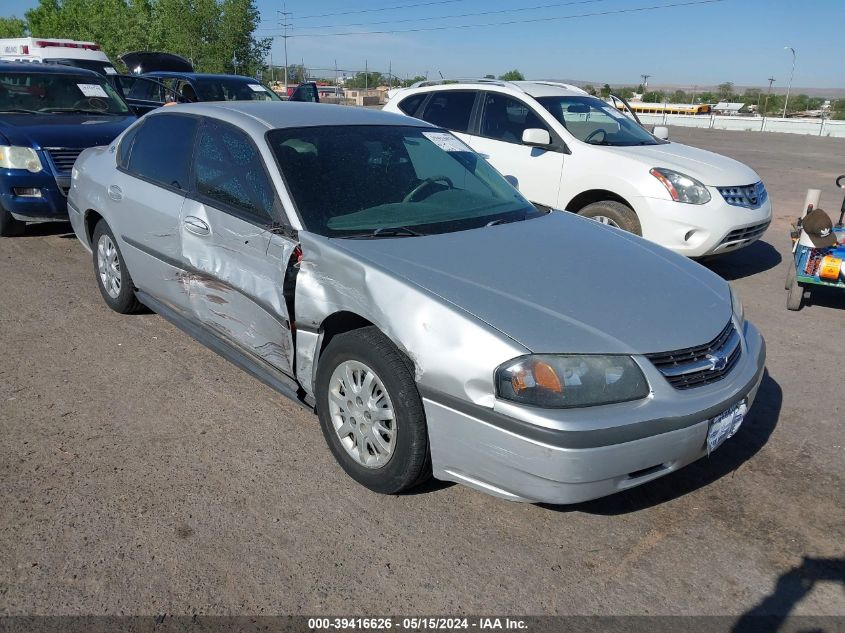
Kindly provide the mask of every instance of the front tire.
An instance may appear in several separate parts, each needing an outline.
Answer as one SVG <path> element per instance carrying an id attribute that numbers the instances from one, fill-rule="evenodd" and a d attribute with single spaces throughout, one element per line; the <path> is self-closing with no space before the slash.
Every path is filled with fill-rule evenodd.
<path id="1" fill-rule="evenodd" d="M 104 300 L 111 309 L 122 314 L 129 314 L 137 312 L 143 309 L 143 305 L 138 301 L 135 295 L 135 287 L 111 229 L 104 220 L 100 220 L 95 227 L 92 238 L 93 248 L 93 262 L 98 286 Z"/>
<path id="2" fill-rule="evenodd" d="M 350 477 L 371 490 L 385 494 L 396 494 L 428 480 L 431 473 L 427 428 L 424 411 L 409 362 L 388 338 L 376 328 L 371 326 L 335 336 L 322 353 L 317 370 L 315 393 L 320 424 L 325 438 L 335 458 Z"/>
<path id="3" fill-rule="evenodd" d="M 639 236 L 642 236 L 642 229 L 638 216 L 631 208 L 624 204 L 616 201 L 608 200 L 604 200 L 587 205 L 578 212 L 579 215 L 599 221 L 600 223 L 616 227 Z"/>
<path id="4" fill-rule="evenodd" d="M 787 308 L 791 311 L 798 311 L 801 309 L 803 301 L 804 289 L 797 281 L 797 273 L 794 265 L 790 261 L 786 284 L 786 287 L 788 291 L 787 304 Z"/>
<path id="5" fill-rule="evenodd" d="M 23 235 L 26 224 L 14 218 L 10 212 L 0 206 L 0 237 L 11 237 Z"/>

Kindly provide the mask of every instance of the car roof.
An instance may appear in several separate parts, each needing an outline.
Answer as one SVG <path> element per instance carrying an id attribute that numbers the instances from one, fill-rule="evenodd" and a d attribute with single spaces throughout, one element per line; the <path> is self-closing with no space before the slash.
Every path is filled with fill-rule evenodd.
<path id="1" fill-rule="evenodd" d="M 12 62 L 0 61 L 0 71 L 5 72 L 25 72 L 43 74 L 54 74 L 87 75 L 103 79 L 103 75 L 94 71 L 67 64 L 58 64 L 35 62 Z"/>
<path id="2" fill-rule="evenodd" d="M 169 78 L 200 79 L 240 79 L 246 82 L 258 82 L 258 80 L 248 76 L 224 74 L 202 73 L 171 71 L 149 71 L 139 76 L 145 76 Z"/>
<path id="3" fill-rule="evenodd" d="M 526 94 L 533 97 L 554 96 L 588 96 L 587 92 L 577 86 L 560 82 L 540 80 L 530 81 L 509 81 L 490 79 L 470 79 L 462 80 L 424 81 L 412 85 L 410 89 L 418 88 L 430 91 L 464 89 L 470 88 L 477 89 L 499 90 L 513 94 Z"/>
<path id="4" fill-rule="evenodd" d="M 431 124 L 402 115 L 369 108 L 343 105 L 282 101 L 229 101 L 225 102 L 204 102 L 173 105 L 146 116 L 157 116 L 161 114 L 181 112 L 216 118 L 232 123 L 256 135 L 261 135 L 269 129 L 322 126 L 388 125 L 436 128 Z"/>

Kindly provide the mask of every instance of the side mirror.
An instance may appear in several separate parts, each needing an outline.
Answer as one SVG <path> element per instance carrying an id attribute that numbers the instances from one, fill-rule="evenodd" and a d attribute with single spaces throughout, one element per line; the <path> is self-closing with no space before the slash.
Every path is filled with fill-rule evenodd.
<path id="1" fill-rule="evenodd" d="M 522 138 L 522 143 L 526 145 L 535 146 L 547 146 L 551 144 L 551 138 L 550 134 L 547 130 L 538 128 L 528 128 L 523 131 Z"/>
<path id="2" fill-rule="evenodd" d="M 667 127 L 663 126 L 656 126 L 653 130 L 653 135 L 657 138 L 663 140 L 669 140 L 669 131 Z"/>

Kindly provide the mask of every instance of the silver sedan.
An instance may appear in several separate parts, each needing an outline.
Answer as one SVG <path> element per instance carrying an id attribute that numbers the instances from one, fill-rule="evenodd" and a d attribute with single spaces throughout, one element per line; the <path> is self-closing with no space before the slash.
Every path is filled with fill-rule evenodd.
<path id="1" fill-rule="evenodd" d="M 90 252 L 103 299 L 114 310 L 128 314 L 146 305 L 243 369 L 316 412 L 330 450 L 351 478 L 380 493 L 399 493 L 431 477 L 455 481 L 511 500 L 572 503 L 614 493 L 665 475 L 712 452 L 737 431 L 756 394 L 764 370 L 765 344 L 727 283 L 700 265 L 627 233 L 565 212 L 535 208 L 506 180 L 452 134 L 424 122 L 372 110 L 297 102 L 178 105 L 147 115 L 108 147 L 85 150 L 74 167 L 69 200 L 70 217 L 79 240 Z"/>

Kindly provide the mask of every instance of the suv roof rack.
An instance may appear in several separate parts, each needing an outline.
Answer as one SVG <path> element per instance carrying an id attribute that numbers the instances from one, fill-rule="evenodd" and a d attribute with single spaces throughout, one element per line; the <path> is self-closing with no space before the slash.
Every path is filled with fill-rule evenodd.
<path id="1" fill-rule="evenodd" d="M 558 87 L 581 93 L 588 94 L 586 91 L 579 87 L 572 84 L 568 84 L 563 82 L 550 81 L 546 80 L 533 80 L 522 81 L 512 82 L 518 85 L 521 84 L 537 84 Z"/>
<path id="2" fill-rule="evenodd" d="M 519 90 L 524 91 L 516 83 L 508 81 L 488 78 L 448 78 L 450 79 L 427 80 L 419 81 L 408 87 L 414 88 L 438 85 L 457 84 L 488 84 L 502 86 L 509 86 Z"/>

